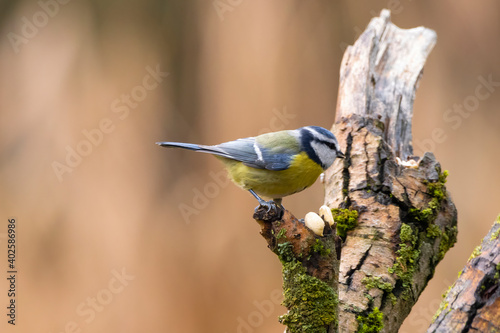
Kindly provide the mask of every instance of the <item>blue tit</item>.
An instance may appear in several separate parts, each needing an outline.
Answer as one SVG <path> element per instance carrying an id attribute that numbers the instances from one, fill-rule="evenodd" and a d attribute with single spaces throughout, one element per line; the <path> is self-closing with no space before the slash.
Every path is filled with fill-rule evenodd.
<path id="1" fill-rule="evenodd" d="M 235 184 L 251 193 L 258 200 L 260 205 L 271 209 L 273 201 L 266 202 L 260 196 L 273 199 L 274 203 L 280 206 L 283 197 L 302 191 L 313 184 L 321 173 L 332 165 L 335 159 L 345 157 L 340 149 L 336 137 L 329 131 L 319 126 L 307 126 L 294 130 L 287 130 L 263 134 L 256 137 L 243 138 L 211 146 L 186 143 L 170 142 L 158 142 L 157 144 L 164 147 L 182 148 L 211 154 L 223 162 L 228 172 L 229 177 Z"/>

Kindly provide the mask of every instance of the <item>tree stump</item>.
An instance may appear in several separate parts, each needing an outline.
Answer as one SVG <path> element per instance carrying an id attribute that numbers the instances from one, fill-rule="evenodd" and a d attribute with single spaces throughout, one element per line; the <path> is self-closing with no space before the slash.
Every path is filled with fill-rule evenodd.
<path id="1" fill-rule="evenodd" d="M 400 29 L 391 23 L 389 11 L 384 10 L 379 17 L 373 19 L 354 45 L 347 48 L 342 62 L 336 119 L 333 130 L 347 158 L 335 162 L 325 173 L 325 205 L 332 209 L 337 225 L 330 228 L 326 223 L 323 236 L 314 233 L 287 211 L 272 217 L 264 210 L 258 210 L 254 216 L 261 226 L 261 232 L 269 247 L 279 258 L 283 266 L 285 305 L 290 311 L 280 319 L 287 327 L 286 332 L 330 333 L 335 332 L 397 332 L 434 272 L 436 266 L 456 240 L 457 211 L 445 186 L 447 175 L 431 152 L 420 158 L 413 156 L 411 125 L 415 93 L 427 57 L 436 41 L 436 33 L 423 27 L 407 30 Z M 344 240 L 340 255 L 339 236 Z"/>
<path id="2" fill-rule="evenodd" d="M 346 233 L 345 242 L 342 246 L 339 281 L 339 332 L 396 332 L 432 276 L 436 266 L 456 240 L 457 213 L 445 186 L 447 172 L 443 171 L 432 153 L 427 153 L 421 158 L 413 156 L 411 126 L 415 94 L 425 61 L 436 41 L 434 31 L 422 27 L 406 30 L 400 29 L 390 22 L 390 12 L 384 9 L 379 17 L 373 19 L 354 45 L 347 48 L 342 61 L 336 118 L 333 131 L 346 155 L 344 161 L 337 161 L 325 174 L 325 204 L 332 208 L 356 211 L 358 215 L 357 225 Z"/>

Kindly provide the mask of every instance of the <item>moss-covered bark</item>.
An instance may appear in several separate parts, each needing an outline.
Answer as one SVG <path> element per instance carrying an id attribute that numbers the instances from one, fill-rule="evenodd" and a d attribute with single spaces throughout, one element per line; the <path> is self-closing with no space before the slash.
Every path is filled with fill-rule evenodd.
<path id="1" fill-rule="evenodd" d="M 389 12 L 382 12 L 380 17 L 373 19 L 354 45 L 347 49 L 342 62 L 336 120 L 333 130 L 346 157 L 342 163 L 336 163 L 325 173 L 326 205 L 341 212 L 356 211 L 358 215 L 356 223 L 343 223 L 338 233 L 346 239 L 343 245 L 339 279 L 340 331 L 368 330 L 362 318 L 381 319 L 383 325 L 368 328 L 373 331 L 396 332 L 431 277 L 437 264 L 456 240 L 456 209 L 445 186 L 446 174 L 431 152 L 419 158 L 412 155 L 412 107 L 425 60 L 434 44 L 436 36 L 433 31 L 423 28 L 403 30 L 391 24 Z"/>
<path id="2" fill-rule="evenodd" d="M 279 318 L 280 322 L 287 326 L 287 331 L 291 333 L 307 332 L 318 333 L 330 333 L 337 332 L 338 324 L 338 269 L 339 265 L 336 250 L 338 240 L 334 227 L 333 230 L 327 222 L 323 231 L 323 236 L 316 235 L 313 231 L 307 228 L 303 222 L 298 220 L 287 211 L 282 216 L 269 214 L 263 207 L 255 213 L 254 217 L 261 226 L 261 233 L 268 243 L 269 248 L 277 255 L 282 265 L 284 302 L 282 303 L 289 311 Z"/>

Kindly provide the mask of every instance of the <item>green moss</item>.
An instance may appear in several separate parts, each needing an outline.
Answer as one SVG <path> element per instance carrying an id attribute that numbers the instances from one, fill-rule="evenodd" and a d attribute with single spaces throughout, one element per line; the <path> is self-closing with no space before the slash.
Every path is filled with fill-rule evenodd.
<path id="1" fill-rule="evenodd" d="M 314 245 L 312 247 L 312 251 L 315 252 L 319 253 L 321 256 L 325 256 L 330 254 L 331 253 L 331 249 L 330 248 L 326 248 L 321 240 L 317 239 Z"/>
<path id="2" fill-rule="evenodd" d="M 410 208 L 409 212 L 410 218 L 411 220 L 423 223 L 429 224 L 434 218 L 434 211 L 430 208 L 428 208 L 420 210 L 416 208 Z"/>
<path id="3" fill-rule="evenodd" d="M 492 233 L 491 237 L 490 238 L 491 242 L 492 241 L 498 238 L 500 234 L 500 227 L 499 229 Z"/>
<path id="4" fill-rule="evenodd" d="M 441 201 L 445 198 L 446 194 L 446 190 L 445 185 L 447 178 L 449 174 L 448 170 L 444 170 L 443 172 L 439 174 L 438 179 L 438 181 L 433 183 L 428 183 L 428 189 L 431 196 L 436 199 L 440 202 Z"/>
<path id="5" fill-rule="evenodd" d="M 500 279 L 500 263 L 496 265 L 496 272 L 494 276 L 494 278 L 496 281 L 496 283 L 498 283 Z"/>
<path id="6" fill-rule="evenodd" d="M 490 238 L 491 241 L 498 238 L 500 234 L 500 228 L 498 229 L 494 232 L 492 234 Z M 495 221 L 494 223 L 494 227 L 496 224 L 500 224 L 500 214 Z"/>
<path id="7" fill-rule="evenodd" d="M 277 241 L 278 240 L 282 238 L 285 238 L 286 230 L 287 229 L 284 228 L 280 229 L 280 230 L 276 236 Z"/>
<path id="8" fill-rule="evenodd" d="M 482 249 L 481 245 L 478 245 L 473 251 L 470 257 L 469 256 L 469 261 L 475 258 L 481 254 L 482 253 Z"/>
<path id="9" fill-rule="evenodd" d="M 377 288 L 385 291 L 389 291 L 389 292 L 393 290 L 393 287 L 391 283 L 387 282 L 382 282 L 382 281 L 381 277 L 373 277 L 369 276 L 371 277 L 366 277 L 362 279 L 362 283 L 365 284 L 366 288 L 369 289 Z"/>
<path id="10" fill-rule="evenodd" d="M 427 207 L 423 209 L 410 208 L 408 215 L 408 220 L 411 222 L 416 222 L 425 227 L 426 225 L 426 237 L 430 239 L 440 238 L 440 241 L 438 254 L 434 258 L 434 260 L 439 261 L 443 259 L 446 253 L 456 242 L 457 230 L 456 226 L 451 227 L 447 227 L 443 230 L 438 226 L 434 224 L 434 222 L 441 208 L 441 204 L 446 196 L 446 189 L 445 185 L 449 172 L 446 170 L 439 174 L 437 182 L 426 182 L 428 193 L 431 197 L 431 199 Z"/>
<path id="11" fill-rule="evenodd" d="M 449 286 L 448 288 L 441 296 L 442 299 L 445 299 L 450 291 L 452 287 L 453 286 Z"/>
<path id="12" fill-rule="evenodd" d="M 283 305 L 289 309 L 288 313 L 280 317 L 280 322 L 287 326 L 290 332 L 294 333 L 301 332 L 326 333 L 328 326 L 335 322 L 336 326 L 337 315 L 336 311 L 338 302 L 338 298 L 332 287 L 323 281 L 307 274 L 305 268 L 300 261 L 294 258 L 291 244 L 287 242 L 278 245 L 276 251 L 283 266 L 283 282 L 284 298 Z"/>
<path id="13" fill-rule="evenodd" d="M 432 319 L 432 323 L 434 323 L 436 319 L 437 319 L 439 315 L 449 307 L 449 303 L 443 300 L 441 303 L 439 308 L 434 315 Z"/>
<path id="14" fill-rule="evenodd" d="M 434 225 L 436 224 L 433 224 L 429 225 L 426 231 L 426 234 L 428 238 L 435 238 L 439 237 L 442 233 L 439 227 L 440 226 Z"/>
<path id="15" fill-rule="evenodd" d="M 358 212 L 355 210 L 347 209 L 343 209 L 333 208 L 332 212 L 334 220 L 337 224 L 337 233 L 341 238 L 345 240 L 347 231 L 354 229 L 356 227 L 358 219 Z"/>
<path id="16" fill-rule="evenodd" d="M 498 229 L 494 232 L 492 234 L 490 238 L 490 240 L 493 240 L 498 238 L 500 234 L 500 228 Z M 498 216 L 494 224 L 495 227 L 495 224 L 500 224 L 500 216 Z"/>
<path id="17" fill-rule="evenodd" d="M 439 173 L 437 182 L 426 182 L 428 193 L 431 196 L 431 200 L 426 208 L 420 210 L 416 208 L 411 208 L 409 211 L 410 218 L 418 222 L 428 224 L 432 224 L 441 208 L 441 204 L 442 200 L 446 197 L 446 189 L 445 184 L 447 180 L 448 173 L 447 169 L 441 173 Z"/>
<path id="18" fill-rule="evenodd" d="M 401 280 L 403 289 L 402 296 L 403 299 L 408 299 L 411 293 L 411 286 L 413 275 L 417 265 L 420 252 L 417 245 L 418 241 L 418 236 L 413 231 L 410 225 L 403 223 L 401 227 L 400 236 L 401 241 L 399 250 L 396 251 L 397 255 L 396 261 L 392 267 L 388 269 L 388 273 L 395 274 Z"/>
<path id="19" fill-rule="evenodd" d="M 360 315 L 357 317 L 358 327 L 357 333 L 376 333 L 381 331 L 384 327 L 383 322 L 383 313 L 376 307 L 366 316 Z"/>
<path id="20" fill-rule="evenodd" d="M 454 285 L 449 286 L 446 292 L 441 295 L 443 296 L 441 296 L 443 300 L 440 305 L 440 306 L 434 315 L 432 319 L 432 322 L 434 322 L 439 315 L 444 311 L 446 310 L 450 311 L 449 304 L 447 301 L 445 301 L 446 298 L 451 289 L 455 284 L 452 284 Z"/>
<path id="21" fill-rule="evenodd" d="M 366 286 L 367 290 L 374 289 L 372 288 L 377 288 L 386 292 L 387 293 L 387 297 L 391 300 L 392 304 L 395 304 L 397 300 L 395 296 L 392 291 L 393 291 L 394 287 L 391 283 L 387 282 L 383 282 L 381 277 L 370 277 L 372 276 L 363 278 L 361 282 Z"/>
<path id="22" fill-rule="evenodd" d="M 439 261 L 443 259 L 445 255 L 451 247 L 453 247 L 457 240 L 457 236 L 458 232 L 456 225 L 452 227 L 446 227 L 444 232 L 442 232 L 442 236 L 439 247 L 439 255 L 437 259 L 439 260 Z"/>
<path id="23" fill-rule="evenodd" d="M 282 263 L 283 264 L 287 262 L 295 261 L 295 257 L 292 251 L 292 247 L 291 243 L 287 242 L 283 243 L 281 243 L 277 244 L 277 247 L 275 251 L 279 258 Z"/>
<path id="24" fill-rule="evenodd" d="M 446 194 L 446 189 L 444 184 L 446 183 L 446 177 L 448 176 L 448 172 L 446 169 L 444 172 L 440 173 L 437 182 L 426 182 L 428 193 L 432 198 L 428 205 L 428 207 L 423 209 L 411 208 L 409 211 L 410 218 L 418 222 L 427 224 L 431 224 L 437 215 L 441 207 L 441 201 L 445 198 Z"/>

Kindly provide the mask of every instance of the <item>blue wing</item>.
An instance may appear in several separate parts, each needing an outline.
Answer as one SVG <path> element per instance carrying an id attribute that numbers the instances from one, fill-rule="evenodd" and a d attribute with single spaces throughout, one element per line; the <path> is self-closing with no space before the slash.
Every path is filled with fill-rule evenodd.
<path id="1" fill-rule="evenodd" d="M 223 143 L 214 147 L 222 150 L 227 154 L 225 157 L 240 161 L 246 165 L 251 167 L 276 171 L 288 169 L 293 158 L 300 152 L 300 146 L 295 134 L 293 131 L 281 131 L 261 135 L 257 137 L 252 137 Z"/>
<path id="2" fill-rule="evenodd" d="M 278 171 L 287 169 L 295 155 L 300 153 L 300 146 L 295 136 L 291 135 L 290 131 L 273 132 L 255 137 L 251 137 L 223 143 L 218 145 L 210 146 L 180 143 L 170 142 L 165 142 L 157 143 L 162 146 L 171 147 L 178 147 L 216 155 L 239 161 L 250 167 L 269 170 Z"/>

